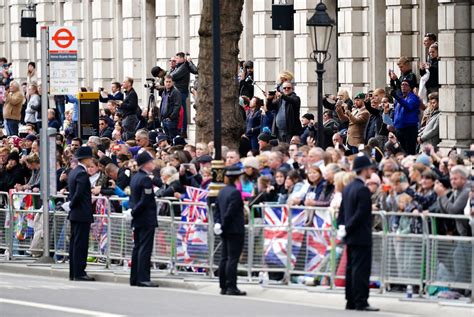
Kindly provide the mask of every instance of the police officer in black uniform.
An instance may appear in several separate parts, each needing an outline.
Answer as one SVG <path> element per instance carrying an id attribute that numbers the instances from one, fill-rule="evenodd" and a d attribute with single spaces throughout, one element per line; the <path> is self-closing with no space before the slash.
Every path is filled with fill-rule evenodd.
<path id="1" fill-rule="evenodd" d="M 90 224 L 94 221 L 93 216 L 93 211 L 91 195 L 91 186 L 87 172 L 87 168 L 92 162 L 92 149 L 89 147 L 81 147 L 76 150 L 75 156 L 79 163 L 77 167 L 69 173 L 68 179 L 69 197 L 69 218 L 71 225 L 71 233 L 69 253 L 70 280 L 81 281 L 94 281 L 94 279 L 86 274 L 85 270 L 87 262 L 88 248 L 90 228 Z"/>
<path id="2" fill-rule="evenodd" d="M 222 295 L 246 295 L 246 293 L 237 288 L 237 265 L 244 246 L 244 237 L 245 233 L 244 222 L 244 207 L 242 198 L 240 193 L 236 188 L 235 184 L 241 174 L 243 174 L 243 170 L 236 166 L 228 166 L 225 172 L 225 182 L 226 186 L 219 192 L 216 203 L 216 208 L 214 218 L 215 223 L 214 230 L 215 234 L 221 235 L 222 245 L 222 250 L 219 268 L 219 281 Z"/>
<path id="3" fill-rule="evenodd" d="M 131 214 L 132 218 L 132 226 L 134 234 L 134 246 L 132 254 L 132 264 L 130 280 L 130 285 L 134 286 L 149 287 L 158 287 L 158 285 L 150 281 L 150 263 L 155 233 L 155 229 L 158 225 L 157 218 L 157 207 L 155 199 L 151 177 L 154 166 L 153 157 L 146 151 L 138 155 L 136 160 L 140 170 L 132 177 L 130 185 L 131 190 L 130 201 Z"/>
<path id="4" fill-rule="evenodd" d="M 371 177 L 373 164 L 367 156 L 361 154 L 355 158 L 353 165 L 353 171 L 357 174 L 357 178 L 346 187 L 343 192 L 343 197 L 337 222 L 339 226 L 338 236 L 344 238 L 347 248 L 346 286 L 345 290 L 347 303 L 346 302 L 346 310 L 377 311 L 380 309 L 370 306 L 368 302 L 369 292 L 369 281 L 371 269 L 372 257 L 372 219 L 371 194 L 364 182 Z"/>

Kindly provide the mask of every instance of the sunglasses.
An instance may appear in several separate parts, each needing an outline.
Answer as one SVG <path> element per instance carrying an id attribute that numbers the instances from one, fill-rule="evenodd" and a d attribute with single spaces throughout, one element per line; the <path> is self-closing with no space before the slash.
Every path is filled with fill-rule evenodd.
<path id="1" fill-rule="evenodd" d="M 286 90 L 290 90 L 293 88 L 291 87 L 284 87 L 281 89 Z"/>

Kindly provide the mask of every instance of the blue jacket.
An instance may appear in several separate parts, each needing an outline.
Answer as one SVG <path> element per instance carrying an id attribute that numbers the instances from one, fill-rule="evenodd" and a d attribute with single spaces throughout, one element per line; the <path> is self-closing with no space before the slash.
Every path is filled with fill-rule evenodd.
<path id="1" fill-rule="evenodd" d="M 253 136 L 258 136 L 260 133 L 262 119 L 261 114 L 261 110 L 259 110 L 252 112 L 250 110 L 247 112 L 246 125 L 246 134 L 248 137 Z"/>
<path id="2" fill-rule="evenodd" d="M 395 96 L 396 100 L 394 106 L 394 126 L 396 129 L 400 129 L 414 126 L 418 126 L 419 120 L 419 111 L 420 101 L 418 97 L 413 92 L 409 92 L 406 98 L 403 97 L 399 91 Z"/>

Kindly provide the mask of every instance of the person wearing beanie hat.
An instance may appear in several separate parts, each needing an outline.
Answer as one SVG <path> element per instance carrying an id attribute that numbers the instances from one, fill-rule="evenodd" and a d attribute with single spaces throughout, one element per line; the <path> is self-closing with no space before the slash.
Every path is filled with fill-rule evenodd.
<path id="1" fill-rule="evenodd" d="M 346 304 L 346 310 L 378 311 L 378 309 L 370 306 L 368 302 L 369 292 L 369 283 L 371 270 L 372 256 L 372 210 L 371 193 L 365 182 L 371 178 L 373 164 L 368 156 L 360 154 L 355 158 L 352 169 L 357 175 L 356 179 L 349 184 L 344 190 L 337 222 L 339 226 L 338 237 L 343 238 L 347 246 L 346 288 L 345 291 L 347 303 Z"/>
<path id="2" fill-rule="evenodd" d="M 427 154 L 423 153 L 419 155 L 416 160 L 416 163 L 421 163 L 426 166 L 429 167 L 431 166 L 431 160 L 429 156 Z"/>
<path id="3" fill-rule="evenodd" d="M 268 133 L 262 132 L 264 133 L 260 133 L 258 137 L 259 151 L 261 152 L 265 150 L 271 150 L 271 147 L 269 148 L 270 141 L 272 140 L 272 136 Z"/>
<path id="4" fill-rule="evenodd" d="M 233 295 L 242 296 L 247 294 L 237 288 L 237 267 L 239 259 L 243 249 L 245 232 L 244 222 L 243 201 L 240 191 L 236 187 L 236 183 L 243 171 L 240 167 L 233 165 L 225 168 L 225 177 L 224 181 L 226 185 L 219 193 L 216 202 L 216 207 L 214 217 L 214 233 L 221 236 L 222 245 L 222 249 L 219 267 L 219 282 L 222 295 Z"/>
<path id="5" fill-rule="evenodd" d="M 352 153 L 358 153 L 358 146 L 361 144 L 365 144 L 365 129 L 370 117 L 370 113 L 368 111 L 365 107 L 365 95 L 363 92 L 359 92 L 354 98 L 354 106 L 352 111 L 340 105 L 337 105 L 336 110 L 338 116 L 341 121 L 349 121 L 349 125 L 347 133 L 347 143 Z"/>
<path id="6" fill-rule="evenodd" d="M 85 269 L 87 264 L 88 246 L 89 242 L 90 224 L 94 222 L 91 192 L 91 186 L 87 169 L 91 164 L 92 150 L 89 146 L 78 148 L 75 154 L 75 158 L 79 161 L 77 167 L 70 172 L 68 176 L 69 200 L 68 198 L 69 214 L 69 218 L 71 225 L 71 233 L 69 255 L 69 276 L 70 280 L 81 281 L 94 281 L 95 279 L 86 274 Z"/>
<path id="7" fill-rule="evenodd" d="M 153 242 L 155 234 L 155 229 L 158 225 L 157 218 L 157 207 L 154 194 L 152 181 L 150 177 L 154 169 L 154 163 L 153 158 L 148 152 L 144 151 L 138 155 L 136 159 L 139 169 L 137 173 L 133 175 L 130 184 L 131 193 L 129 203 L 130 209 L 123 211 L 127 218 L 131 220 L 131 225 L 133 229 L 134 239 L 134 245 L 132 253 L 132 265 L 130 277 L 130 285 L 142 287 L 158 287 L 156 283 L 151 282 L 150 277 L 151 254 L 153 249 Z"/>

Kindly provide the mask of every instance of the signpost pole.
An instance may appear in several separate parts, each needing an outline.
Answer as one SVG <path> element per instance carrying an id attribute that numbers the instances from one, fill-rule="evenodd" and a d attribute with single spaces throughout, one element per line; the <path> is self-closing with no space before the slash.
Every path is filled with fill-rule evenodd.
<path id="1" fill-rule="evenodd" d="M 48 121 L 49 75 L 49 58 L 48 45 L 49 39 L 48 28 L 44 26 L 41 29 L 41 83 L 42 93 L 41 103 L 41 114 L 42 116 L 40 136 L 40 153 L 41 175 L 40 184 L 43 213 L 43 256 L 36 261 L 40 263 L 52 263 L 53 259 L 49 255 L 49 238 L 50 234 L 49 229 L 49 176 L 50 168 L 55 168 L 55 166 L 49 166 L 49 152 L 48 145 L 49 141 L 48 128 Z"/>

